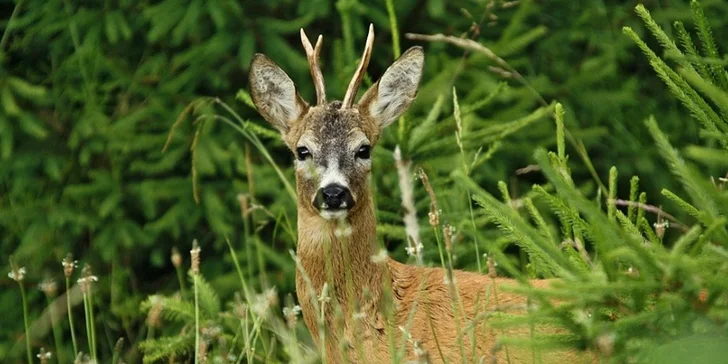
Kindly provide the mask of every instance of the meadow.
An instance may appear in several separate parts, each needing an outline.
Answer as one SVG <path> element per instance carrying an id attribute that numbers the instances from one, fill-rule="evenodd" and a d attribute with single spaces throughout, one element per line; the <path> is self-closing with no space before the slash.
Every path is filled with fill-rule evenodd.
<path id="1" fill-rule="evenodd" d="M 305 100 L 316 99 L 299 31 L 323 35 L 322 68 L 330 98 L 341 99 L 358 62 L 370 22 L 376 29 L 373 54 L 362 89 L 368 88 L 411 45 L 425 48 L 425 67 L 417 98 L 408 112 L 386 130 L 371 155 L 378 238 L 384 253 L 403 263 L 465 270 L 520 280 L 511 290 L 536 301 L 525 316 L 495 315 L 493 325 L 500 329 L 546 323 L 562 329 L 560 334 L 501 340 L 539 353 L 558 348 L 592 351 L 605 363 L 719 363 L 728 356 L 728 36 L 728 3 L 721 0 L 684 1 L 386 0 L 216 1 L 192 0 L 131 1 L 14 0 L 0 5 L 0 304 L 0 362 L 70 362 L 321 363 L 321 353 L 303 322 L 295 293 L 297 223 L 293 155 L 279 135 L 256 111 L 247 82 L 252 55 L 264 52 L 291 76 Z M 560 277 L 563 284 L 544 290 L 528 286 L 528 279 Z M 400 363 L 412 345 L 405 337 L 390 344 Z M 436 352 L 420 362 L 439 362 Z M 550 305 L 552 299 L 569 301 L 568 305 Z"/>

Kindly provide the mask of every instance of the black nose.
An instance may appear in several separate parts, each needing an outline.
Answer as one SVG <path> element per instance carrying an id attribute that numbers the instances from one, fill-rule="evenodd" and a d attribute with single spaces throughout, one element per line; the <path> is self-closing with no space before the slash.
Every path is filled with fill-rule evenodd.
<path id="1" fill-rule="evenodd" d="M 337 184 L 332 184 L 320 189 L 317 197 L 319 208 L 323 210 L 330 209 L 349 209 L 353 207 L 354 203 L 348 188 Z"/>

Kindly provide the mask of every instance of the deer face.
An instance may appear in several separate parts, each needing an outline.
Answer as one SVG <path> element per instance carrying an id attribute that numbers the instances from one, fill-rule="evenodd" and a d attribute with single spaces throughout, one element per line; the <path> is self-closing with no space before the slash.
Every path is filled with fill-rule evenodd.
<path id="1" fill-rule="evenodd" d="M 406 111 L 414 99 L 421 76 L 424 60 L 424 53 L 420 47 L 410 48 L 386 70 L 383 76 L 362 97 L 358 103 L 353 102 L 368 62 L 373 42 L 373 30 L 370 25 L 370 32 L 364 54 L 343 101 L 326 102 L 323 78 L 317 63 L 321 42 L 320 36 L 314 50 L 302 30 L 302 41 L 306 49 L 316 88 L 318 103 L 312 107 L 300 97 L 293 82 L 284 71 L 264 55 L 256 54 L 253 58 L 250 69 L 250 87 L 252 99 L 262 116 L 280 131 L 286 144 L 294 154 L 299 208 L 319 215 L 325 219 L 340 219 L 356 211 L 358 201 L 368 193 L 368 183 L 371 166 L 371 152 L 377 141 L 382 129 L 390 124 Z"/>

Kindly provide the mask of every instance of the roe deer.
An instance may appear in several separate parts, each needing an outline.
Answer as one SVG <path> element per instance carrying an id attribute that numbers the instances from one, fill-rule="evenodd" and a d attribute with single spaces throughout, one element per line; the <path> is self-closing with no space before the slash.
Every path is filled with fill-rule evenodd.
<path id="1" fill-rule="evenodd" d="M 528 328 L 497 330 L 487 327 L 487 318 L 478 314 L 492 311 L 501 305 L 523 307 L 527 300 L 523 296 L 506 293 L 488 296 L 501 285 L 516 281 L 461 271 L 454 271 L 454 279 L 461 301 L 454 311 L 444 269 L 405 265 L 390 258 L 372 259 L 378 250 L 375 213 L 370 185 L 371 153 L 383 129 L 404 113 L 415 98 L 423 69 L 424 53 L 421 47 L 411 47 L 385 71 L 381 78 L 355 104 L 355 98 L 370 58 L 373 45 L 373 28 L 371 24 L 363 55 L 342 101 L 327 102 L 323 76 L 318 63 L 322 40 L 320 35 L 314 47 L 301 28 L 301 40 L 306 52 L 315 86 L 317 102 L 311 106 L 300 97 L 293 82 L 285 72 L 265 55 L 257 54 L 252 58 L 249 79 L 252 98 L 261 115 L 281 133 L 284 141 L 294 154 L 298 211 L 298 235 L 297 258 L 306 275 L 297 269 L 296 288 L 305 323 L 319 345 L 325 342 L 322 353 L 328 362 L 345 362 L 391 363 L 402 341 L 401 328 L 406 328 L 408 335 L 403 359 L 415 360 L 428 356 L 432 362 L 461 362 L 478 361 L 523 363 L 539 357 L 529 349 L 496 347 L 497 333 L 525 338 L 532 334 Z M 546 352 L 540 358 L 544 362 L 574 363 L 585 357 L 574 351 Z M 330 288 L 327 309 L 317 311 L 316 303 L 326 283 Z M 471 347 L 471 335 L 466 333 L 458 339 L 459 327 L 464 333 L 468 324 L 475 325 L 475 347 Z M 555 332 L 553 328 L 536 326 L 536 333 Z M 534 279 L 532 286 L 545 287 L 548 281 Z M 322 312 L 324 324 L 320 326 L 316 316 Z M 390 336 L 394 336 L 394 350 L 390 350 Z"/>

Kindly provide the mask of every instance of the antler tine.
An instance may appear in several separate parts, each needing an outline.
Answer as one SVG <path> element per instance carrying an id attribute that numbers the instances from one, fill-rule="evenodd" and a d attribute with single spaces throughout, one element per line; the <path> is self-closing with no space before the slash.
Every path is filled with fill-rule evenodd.
<path id="1" fill-rule="evenodd" d="M 374 39 L 374 31 L 373 24 L 370 24 L 365 46 L 360 62 L 348 87 L 341 108 L 344 109 L 352 107 L 353 103 L 367 67 L 370 60 Z"/>
<path id="2" fill-rule="evenodd" d="M 300 31 L 301 40 L 307 56 L 311 75 L 313 79 L 317 98 L 317 105 L 322 105 L 326 103 L 326 96 L 324 78 L 318 62 L 322 44 L 322 35 L 318 36 L 315 47 L 312 46 L 302 27 Z"/>

